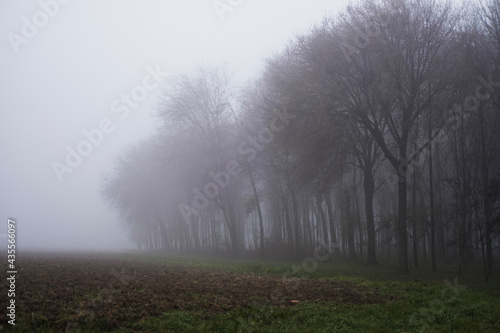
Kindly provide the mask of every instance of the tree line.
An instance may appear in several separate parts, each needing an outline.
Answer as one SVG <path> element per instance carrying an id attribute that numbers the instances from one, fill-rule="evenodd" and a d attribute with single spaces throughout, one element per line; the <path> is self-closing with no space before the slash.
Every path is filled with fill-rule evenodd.
<path id="1" fill-rule="evenodd" d="M 257 79 L 243 86 L 236 86 L 224 66 L 203 66 L 170 78 L 157 109 L 158 133 L 121 154 L 112 173 L 106 174 L 103 181 L 103 194 L 112 207 L 118 211 L 131 238 L 141 249 L 152 251 L 193 252 L 265 258 L 298 258 L 308 255 L 320 244 L 330 251 L 333 258 L 364 262 L 371 264 L 396 262 L 403 273 L 428 263 L 435 272 L 439 263 L 455 264 L 461 273 L 475 260 L 482 263 L 486 280 L 492 273 L 494 258 L 499 249 L 500 213 L 500 0 L 489 0 L 463 6 L 430 0 L 363 0 L 349 6 L 339 15 L 325 18 L 305 33 L 292 39 L 284 50 L 269 59 Z"/>

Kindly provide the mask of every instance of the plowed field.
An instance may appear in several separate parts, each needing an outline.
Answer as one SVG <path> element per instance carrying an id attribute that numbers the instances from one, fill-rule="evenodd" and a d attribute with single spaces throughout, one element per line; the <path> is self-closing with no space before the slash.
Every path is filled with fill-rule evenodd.
<path id="1" fill-rule="evenodd" d="M 248 275 L 177 264 L 170 264 L 113 256 L 85 255 L 81 254 L 57 255 L 25 254 L 18 257 L 16 283 L 16 321 L 28 320 L 45 321 L 64 330 L 89 321 L 104 320 L 113 327 L 146 318 L 158 316 L 167 311 L 178 309 L 202 309 L 210 313 L 218 313 L 258 304 L 274 305 L 284 307 L 307 301 L 332 301 L 355 304 L 371 304 L 382 303 L 387 300 L 371 289 L 348 282 L 317 279 L 304 279 L 265 275 Z M 7 284 L 3 278 L 3 293 L 6 294 Z M 7 318 L 2 316 L 2 326 L 7 326 Z M 4 309 L 8 304 L 3 300 Z"/>

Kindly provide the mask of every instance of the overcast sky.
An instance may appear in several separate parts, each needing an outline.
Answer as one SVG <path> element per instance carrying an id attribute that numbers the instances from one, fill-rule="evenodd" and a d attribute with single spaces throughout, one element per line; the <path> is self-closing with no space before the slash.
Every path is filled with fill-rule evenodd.
<path id="1" fill-rule="evenodd" d="M 162 89 L 157 83 L 165 74 L 151 74 L 151 72 L 174 73 L 190 69 L 201 63 L 212 64 L 225 63 L 241 82 L 257 77 L 266 58 L 278 51 L 297 33 L 303 32 L 329 12 L 334 14 L 346 1 L 318 0 L 311 1 L 259 0 L 246 1 L 224 0 L 218 3 L 238 5 L 224 12 L 216 12 L 212 0 L 135 0 L 66 1 L 60 0 L 22 1 L 2 0 L 0 6 L 0 215 L 2 220 L 0 233 L 5 232 L 8 216 L 18 219 L 18 250 L 25 248 L 120 249 L 135 248 L 121 228 L 117 214 L 109 209 L 98 191 L 103 172 L 112 170 L 114 158 L 127 146 L 150 136 L 157 129 L 152 114 Z M 69 148 L 78 152 L 78 148 L 87 153 L 76 167 L 70 168 L 65 161 Z M 110 133 L 92 136 L 96 144 L 90 147 L 81 142 L 86 139 L 84 133 L 100 127 Z M 54 161 L 63 166 L 58 177 L 53 169 Z M 133 92 L 136 97 L 127 103 L 121 96 Z M 120 107 L 129 111 L 128 117 L 124 112 L 114 113 Z"/>

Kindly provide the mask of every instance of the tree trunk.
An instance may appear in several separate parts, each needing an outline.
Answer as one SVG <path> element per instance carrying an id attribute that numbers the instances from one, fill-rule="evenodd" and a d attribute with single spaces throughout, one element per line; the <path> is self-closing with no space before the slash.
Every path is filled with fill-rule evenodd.
<path id="1" fill-rule="evenodd" d="M 406 147 L 402 147 L 400 155 L 400 166 L 398 169 L 399 178 L 398 187 L 398 221 L 399 255 L 399 271 L 403 273 L 409 273 L 408 264 L 408 257 L 407 230 L 407 225 L 406 221 L 407 215 L 407 177 L 406 173 L 407 169 L 406 158 Z"/>
<path id="2" fill-rule="evenodd" d="M 260 243 L 260 255 L 262 260 L 265 260 L 265 253 L 264 234 L 264 229 L 262 213 L 260 205 L 260 199 L 256 188 L 254 179 L 253 178 L 252 171 L 249 171 L 249 174 L 254 195 L 256 202 L 257 209 L 259 221 Z"/>
<path id="3" fill-rule="evenodd" d="M 481 157 L 481 173 L 483 192 L 484 217 L 485 229 L 485 237 L 486 252 L 487 272 L 488 276 L 492 274 L 493 262 L 492 239 L 491 235 L 492 231 L 491 224 L 491 212 L 490 199 L 488 194 L 489 188 L 489 180 L 487 160 L 487 153 L 485 131 L 484 125 L 485 121 L 484 114 L 484 109 L 485 108 L 481 107 L 480 115 L 481 119 L 480 124 Z"/>
<path id="4" fill-rule="evenodd" d="M 326 245 L 328 242 L 328 238 L 327 223 L 324 211 L 322 205 L 322 199 L 320 195 L 318 195 L 317 198 L 316 203 L 317 201 L 317 206 L 319 217 L 319 222 L 320 222 L 322 226 L 323 240 L 323 241 Z"/>
<path id="5" fill-rule="evenodd" d="M 373 200 L 375 189 L 374 182 L 374 178 L 371 170 L 364 169 L 364 183 L 365 205 L 365 210 L 367 229 L 367 264 L 372 265 L 378 264 L 376 256 L 376 247 L 374 219 L 373 204 Z"/>
<path id="6" fill-rule="evenodd" d="M 337 237 L 335 228 L 334 219 L 333 207 L 331 199 L 330 191 L 326 191 L 325 196 L 325 200 L 326 202 L 329 221 L 330 231 L 330 238 L 333 249 L 334 247 L 335 254 L 339 255 L 338 254 L 339 250 L 337 241 Z"/>
<path id="7" fill-rule="evenodd" d="M 428 138 L 430 142 L 429 147 L 429 174 L 430 198 L 429 196 L 430 204 L 430 236 L 431 254 L 432 270 L 435 274 L 437 272 L 436 251 L 436 246 L 435 242 L 436 236 L 435 215 L 434 206 L 434 193 L 433 170 L 432 141 L 432 111 L 430 108 L 429 115 L 429 119 Z"/>
<path id="8" fill-rule="evenodd" d="M 348 190 L 344 190 L 344 220 L 346 224 L 347 232 L 347 237 L 349 256 L 350 261 L 356 261 L 357 259 L 354 238 L 354 225 L 352 220 L 351 201 L 350 195 Z"/>
<path id="9" fill-rule="evenodd" d="M 290 191 L 291 196 L 293 213 L 294 217 L 294 222 L 295 240 L 294 249 L 295 255 L 295 259 L 298 259 L 300 255 L 301 248 L 300 239 L 300 234 L 299 229 L 300 219 L 298 211 L 298 206 L 295 194 L 293 190 Z"/>
<path id="10" fill-rule="evenodd" d="M 440 158 L 440 149 L 439 142 L 436 142 L 436 147 L 435 151 L 437 151 L 436 157 L 437 173 L 437 179 L 436 183 L 438 192 L 438 222 L 436 226 L 436 256 L 438 261 L 443 264 L 448 264 L 446 253 L 445 242 L 445 235 L 443 217 L 443 197 L 441 183 L 441 172 L 440 165 L 441 167 Z"/>
<path id="11" fill-rule="evenodd" d="M 413 173 L 412 196 L 412 236 L 413 258 L 413 262 L 415 269 L 419 269 L 418 256 L 418 238 L 417 221 L 417 217 L 416 194 L 416 169 Z"/>
<path id="12" fill-rule="evenodd" d="M 359 251 L 360 259 L 363 260 L 363 231 L 362 227 L 360 210 L 359 206 L 359 202 L 357 194 L 357 185 L 356 176 L 354 176 L 353 186 L 353 190 L 356 208 L 356 215 L 358 223 L 358 227 L 359 247 Z M 357 171 L 358 170 L 354 170 L 354 175 L 356 175 Z"/>

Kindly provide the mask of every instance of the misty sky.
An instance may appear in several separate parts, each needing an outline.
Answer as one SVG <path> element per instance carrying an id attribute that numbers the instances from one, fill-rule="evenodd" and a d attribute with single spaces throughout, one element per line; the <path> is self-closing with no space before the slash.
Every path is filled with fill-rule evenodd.
<path id="1" fill-rule="evenodd" d="M 135 1 L 128 0 L 82 1 L 43 0 L 39 1 L 12 1 L 0 1 L 0 217 L 2 221 L 0 233 L 5 232 L 7 218 L 11 216 L 18 219 L 18 250 L 25 248 L 123 249 L 134 247 L 120 226 L 117 214 L 110 210 L 98 191 L 103 172 L 112 170 L 114 159 L 129 145 L 146 138 L 156 131 L 155 119 L 152 115 L 162 88 L 149 72 L 157 69 L 165 73 L 178 73 L 200 64 L 226 64 L 240 83 L 258 76 L 266 58 L 279 51 L 296 34 L 305 31 L 328 12 L 335 12 L 345 4 L 344 0 L 286 1 L 248 0 L 224 13 L 222 21 L 213 6 L 213 0 L 183 1 L 179 0 Z M 67 146 L 75 150 L 85 137 L 83 133 L 99 127 L 101 123 L 111 133 L 93 137 L 99 144 L 70 172 L 64 172 L 61 182 L 53 170 L 53 161 L 66 165 Z M 139 102 L 122 100 L 122 95 L 130 94 L 134 90 Z M 36 32 L 26 26 L 33 23 L 36 18 L 40 28 Z M 41 4 L 46 4 L 53 17 L 43 14 Z M 220 1 L 225 4 L 238 1 Z"/>

